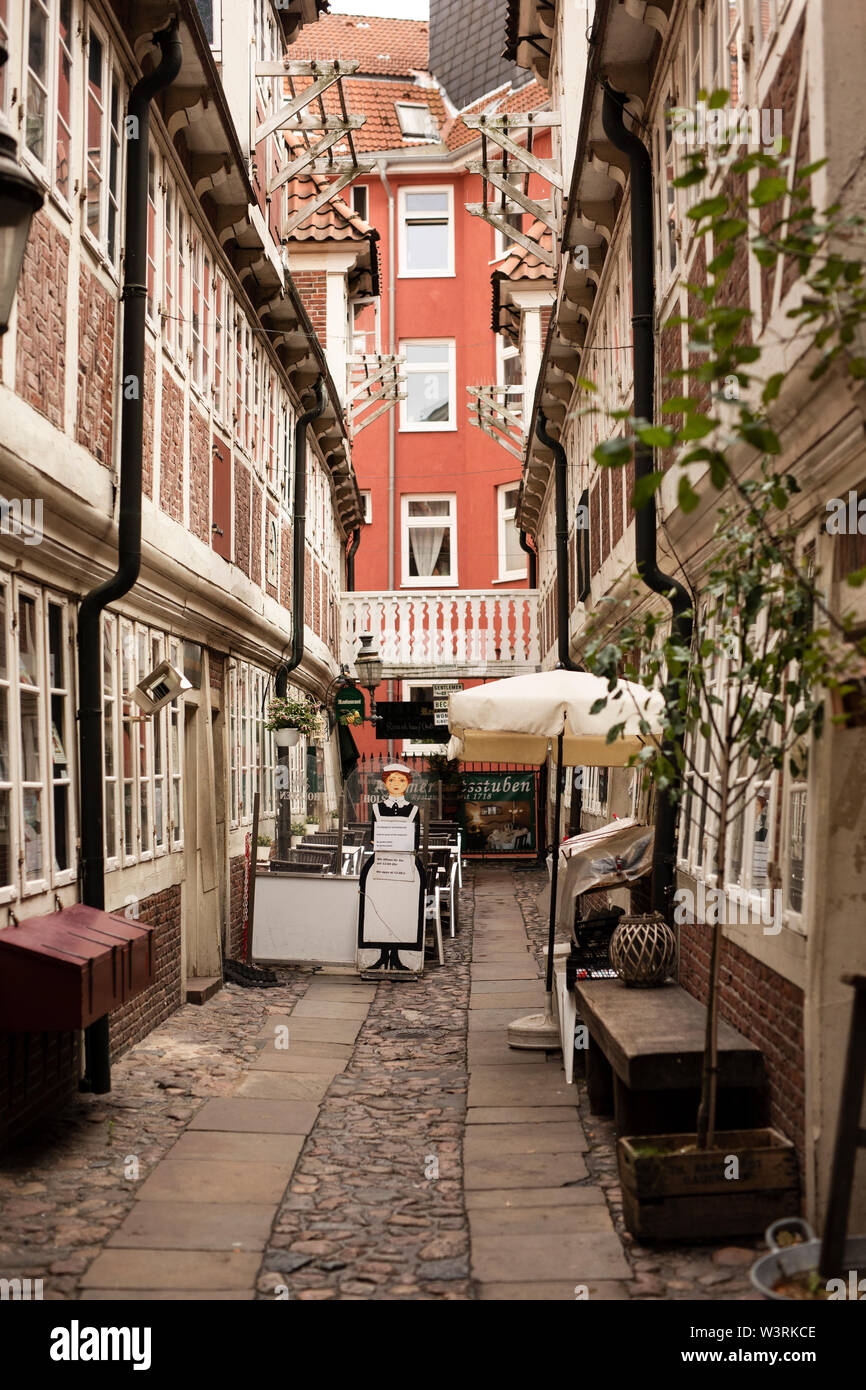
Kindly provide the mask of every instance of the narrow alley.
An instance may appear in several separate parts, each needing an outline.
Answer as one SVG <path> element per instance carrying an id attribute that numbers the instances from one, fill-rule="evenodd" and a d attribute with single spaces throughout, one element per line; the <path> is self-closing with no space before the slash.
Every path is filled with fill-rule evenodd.
<path id="1" fill-rule="evenodd" d="M 0 1274 L 43 1279 L 44 1299 L 393 1300 L 751 1299 L 747 1270 L 759 1245 L 640 1247 L 622 1228 L 612 1122 L 588 1116 L 582 1085 L 567 1086 L 558 1055 L 508 1049 L 505 1025 L 542 1002 L 540 874 L 482 865 L 466 872 L 459 931 L 444 968 L 429 963 L 420 982 L 367 984 L 347 974 L 297 969 L 281 971 L 279 988 L 245 990 L 230 984 L 202 1006 L 187 1005 L 121 1058 L 108 1096 L 78 1096 L 68 1111 L 33 1136 L 0 1170 L 5 1238 L 0 1250 Z"/>

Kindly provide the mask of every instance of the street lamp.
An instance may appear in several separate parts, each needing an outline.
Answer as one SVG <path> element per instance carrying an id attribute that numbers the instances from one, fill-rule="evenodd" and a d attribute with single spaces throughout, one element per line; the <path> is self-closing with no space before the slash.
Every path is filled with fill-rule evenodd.
<path id="1" fill-rule="evenodd" d="M 370 699 L 370 721 L 375 724 L 378 719 L 375 702 L 375 692 L 382 678 L 383 670 L 383 663 L 377 651 L 373 646 L 373 634 L 369 633 L 360 634 L 361 649 L 355 660 L 359 683 L 368 690 Z"/>
<path id="2" fill-rule="evenodd" d="M 31 175 L 17 160 L 17 144 L 4 113 L 0 109 L 0 337 L 6 332 L 17 287 L 32 219 L 42 205 L 44 195 Z M 0 43 L 0 70 L 8 60 L 8 51 Z"/>

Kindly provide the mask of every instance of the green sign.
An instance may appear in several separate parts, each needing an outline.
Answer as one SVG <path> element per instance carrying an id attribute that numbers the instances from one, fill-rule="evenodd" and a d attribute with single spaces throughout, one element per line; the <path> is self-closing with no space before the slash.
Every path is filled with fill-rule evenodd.
<path id="1" fill-rule="evenodd" d="M 534 853 L 536 848 L 536 772 L 519 770 L 510 772 L 482 772 L 462 771 L 462 812 L 466 849 L 468 853 L 501 854 Z"/>
<path id="2" fill-rule="evenodd" d="M 340 689 L 336 694 L 334 701 L 334 711 L 338 723 L 352 727 L 356 727 L 363 723 L 365 716 L 365 703 L 363 694 L 354 686 L 348 686 Z"/>

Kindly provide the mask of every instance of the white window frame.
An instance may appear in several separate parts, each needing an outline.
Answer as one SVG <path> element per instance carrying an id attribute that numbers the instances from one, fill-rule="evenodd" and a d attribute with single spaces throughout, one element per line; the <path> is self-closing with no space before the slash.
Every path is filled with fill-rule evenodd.
<path id="1" fill-rule="evenodd" d="M 519 480 L 498 485 L 496 490 L 497 506 L 498 566 L 498 581 L 525 580 L 527 576 L 527 558 L 524 554 L 524 564 L 517 570 L 507 570 L 507 528 L 516 516 L 516 507 L 507 507 L 506 502 L 507 493 L 519 489 Z"/>
<path id="2" fill-rule="evenodd" d="M 455 274 L 455 236 L 454 189 L 452 184 L 428 185 L 412 185 L 403 185 L 398 190 L 398 278 L 453 278 Z M 407 212 L 407 198 L 409 194 L 421 194 L 425 193 L 447 193 L 448 260 L 446 268 L 409 270 L 407 255 L 407 222 L 441 220 L 441 213 L 438 217 Z"/>
<path id="3" fill-rule="evenodd" d="M 431 492 L 401 494 L 401 542 L 402 564 L 402 587 L 420 590 L 435 587 L 457 588 L 458 578 L 457 549 L 457 493 Z M 417 501 L 442 501 L 449 501 L 449 514 L 445 528 L 450 532 L 450 555 L 453 571 L 450 576 L 414 576 L 410 574 L 410 547 L 409 530 L 430 525 L 426 518 L 409 518 L 409 503 Z"/>
<path id="4" fill-rule="evenodd" d="M 364 511 L 363 516 L 363 520 L 365 524 L 372 524 L 373 517 L 372 504 L 372 491 L 368 489 L 360 492 Z"/>
<path id="5" fill-rule="evenodd" d="M 260 821 L 276 815 L 277 806 L 275 769 L 277 764 L 276 746 L 273 733 L 265 729 L 266 701 L 270 677 L 266 671 L 238 658 L 233 658 L 229 670 L 229 713 L 230 821 L 233 829 L 252 824 L 253 798 L 256 789 L 260 794 Z"/>
<path id="6" fill-rule="evenodd" d="M 266 553 L 266 582 L 275 587 L 278 585 L 279 573 L 280 542 L 279 527 L 277 518 L 266 512 L 268 524 L 268 541 Z"/>
<path id="7" fill-rule="evenodd" d="M 50 188 L 66 211 L 72 206 L 70 197 L 76 173 L 73 167 L 73 143 L 75 138 L 77 62 L 75 40 L 76 18 L 74 8 L 70 3 L 70 31 L 64 44 L 60 35 L 60 12 L 58 0 L 26 0 L 21 12 L 21 43 L 22 59 L 20 101 L 23 114 L 23 128 L 19 154 L 44 186 Z M 31 12 L 34 2 L 46 15 L 46 70 L 44 83 L 38 76 L 34 79 L 44 97 L 43 130 L 43 158 L 39 157 L 27 144 L 27 111 L 31 87 L 29 60 L 29 45 Z M 65 128 L 69 158 L 66 178 L 67 192 L 60 190 L 57 174 L 58 123 L 61 119 Z M 69 110 L 66 117 L 61 117 L 59 98 L 60 56 L 61 42 L 70 68 L 69 95 Z M 8 95 L 15 86 L 10 65 L 6 64 L 4 73 L 4 101 L 8 107 Z M 9 18 L 8 11 L 5 23 L 0 19 L 0 34 L 5 38 L 6 48 L 10 52 Z"/>
<path id="8" fill-rule="evenodd" d="M 423 756 L 427 754 L 437 755 L 446 752 L 448 742 L 447 727 L 443 726 L 444 741 L 438 744 L 434 743 L 420 742 L 407 739 L 402 739 L 402 753 L 408 755 Z M 433 679 L 403 680 L 401 686 L 401 699 L 406 702 L 410 701 L 412 691 L 416 689 L 430 689 L 432 698 Z M 436 685 L 448 685 L 457 690 L 461 683 L 455 679 L 451 680 L 434 681 Z"/>
<path id="9" fill-rule="evenodd" d="M 440 134 L 438 124 L 428 104 L 424 102 L 416 102 L 401 100 L 397 100 L 394 104 L 399 127 L 402 139 L 428 142 L 432 139 L 438 139 Z M 407 131 L 404 127 L 401 110 L 424 112 L 426 129 L 422 131 Z"/>
<path id="10" fill-rule="evenodd" d="M 82 183 L 81 225 L 84 237 L 116 276 L 118 268 L 123 235 L 122 214 L 124 203 L 125 145 L 123 122 L 128 93 L 114 46 L 103 28 L 91 15 L 88 19 L 84 85 L 84 128 L 83 135 L 84 161 Z M 90 161 L 88 150 L 90 48 L 94 34 L 102 46 L 102 92 L 103 104 L 101 109 L 100 182 L 98 232 L 89 227 L 87 214 L 89 201 L 87 194 Z M 110 181 L 111 151 L 115 129 L 111 120 L 111 102 L 113 85 L 116 80 L 118 93 L 117 158 L 116 188 L 112 189 Z M 112 255 L 108 241 L 108 223 L 111 206 L 115 213 L 115 247 Z"/>
<path id="11" fill-rule="evenodd" d="M 399 353 L 405 356 L 407 347 L 439 346 L 446 345 L 448 349 L 448 363 L 403 363 L 402 370 L 406 375 L 437 374 L 448 373 L 449 419 L 444 421 L 410 422 L 408 418 L 408 390 L 405 398 L 400 403 L 400 432 L 410 433 L 423 432 L 455 432 L 457 428 L 456 353 L 456 340 L 451 338 L 400 339 Z"/>

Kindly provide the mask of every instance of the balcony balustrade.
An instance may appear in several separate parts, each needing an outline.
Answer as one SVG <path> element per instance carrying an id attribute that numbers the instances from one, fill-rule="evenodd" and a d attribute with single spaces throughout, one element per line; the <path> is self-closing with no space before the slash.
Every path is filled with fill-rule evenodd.
<path id="1" fill-rule="evenodd" d="M 404 590 L 380 593 L 357 592 L 344 595 L 342 602 L 343 642 L 342 660 L 351 667 L 358 650 L 360 634 L 370 631 L 382 660 L 386 677 L 434 676 L 509 676 L 537 670 L 540 662 L 537 621 L 537 590 L 499 589 L 482 591 Z"/>

